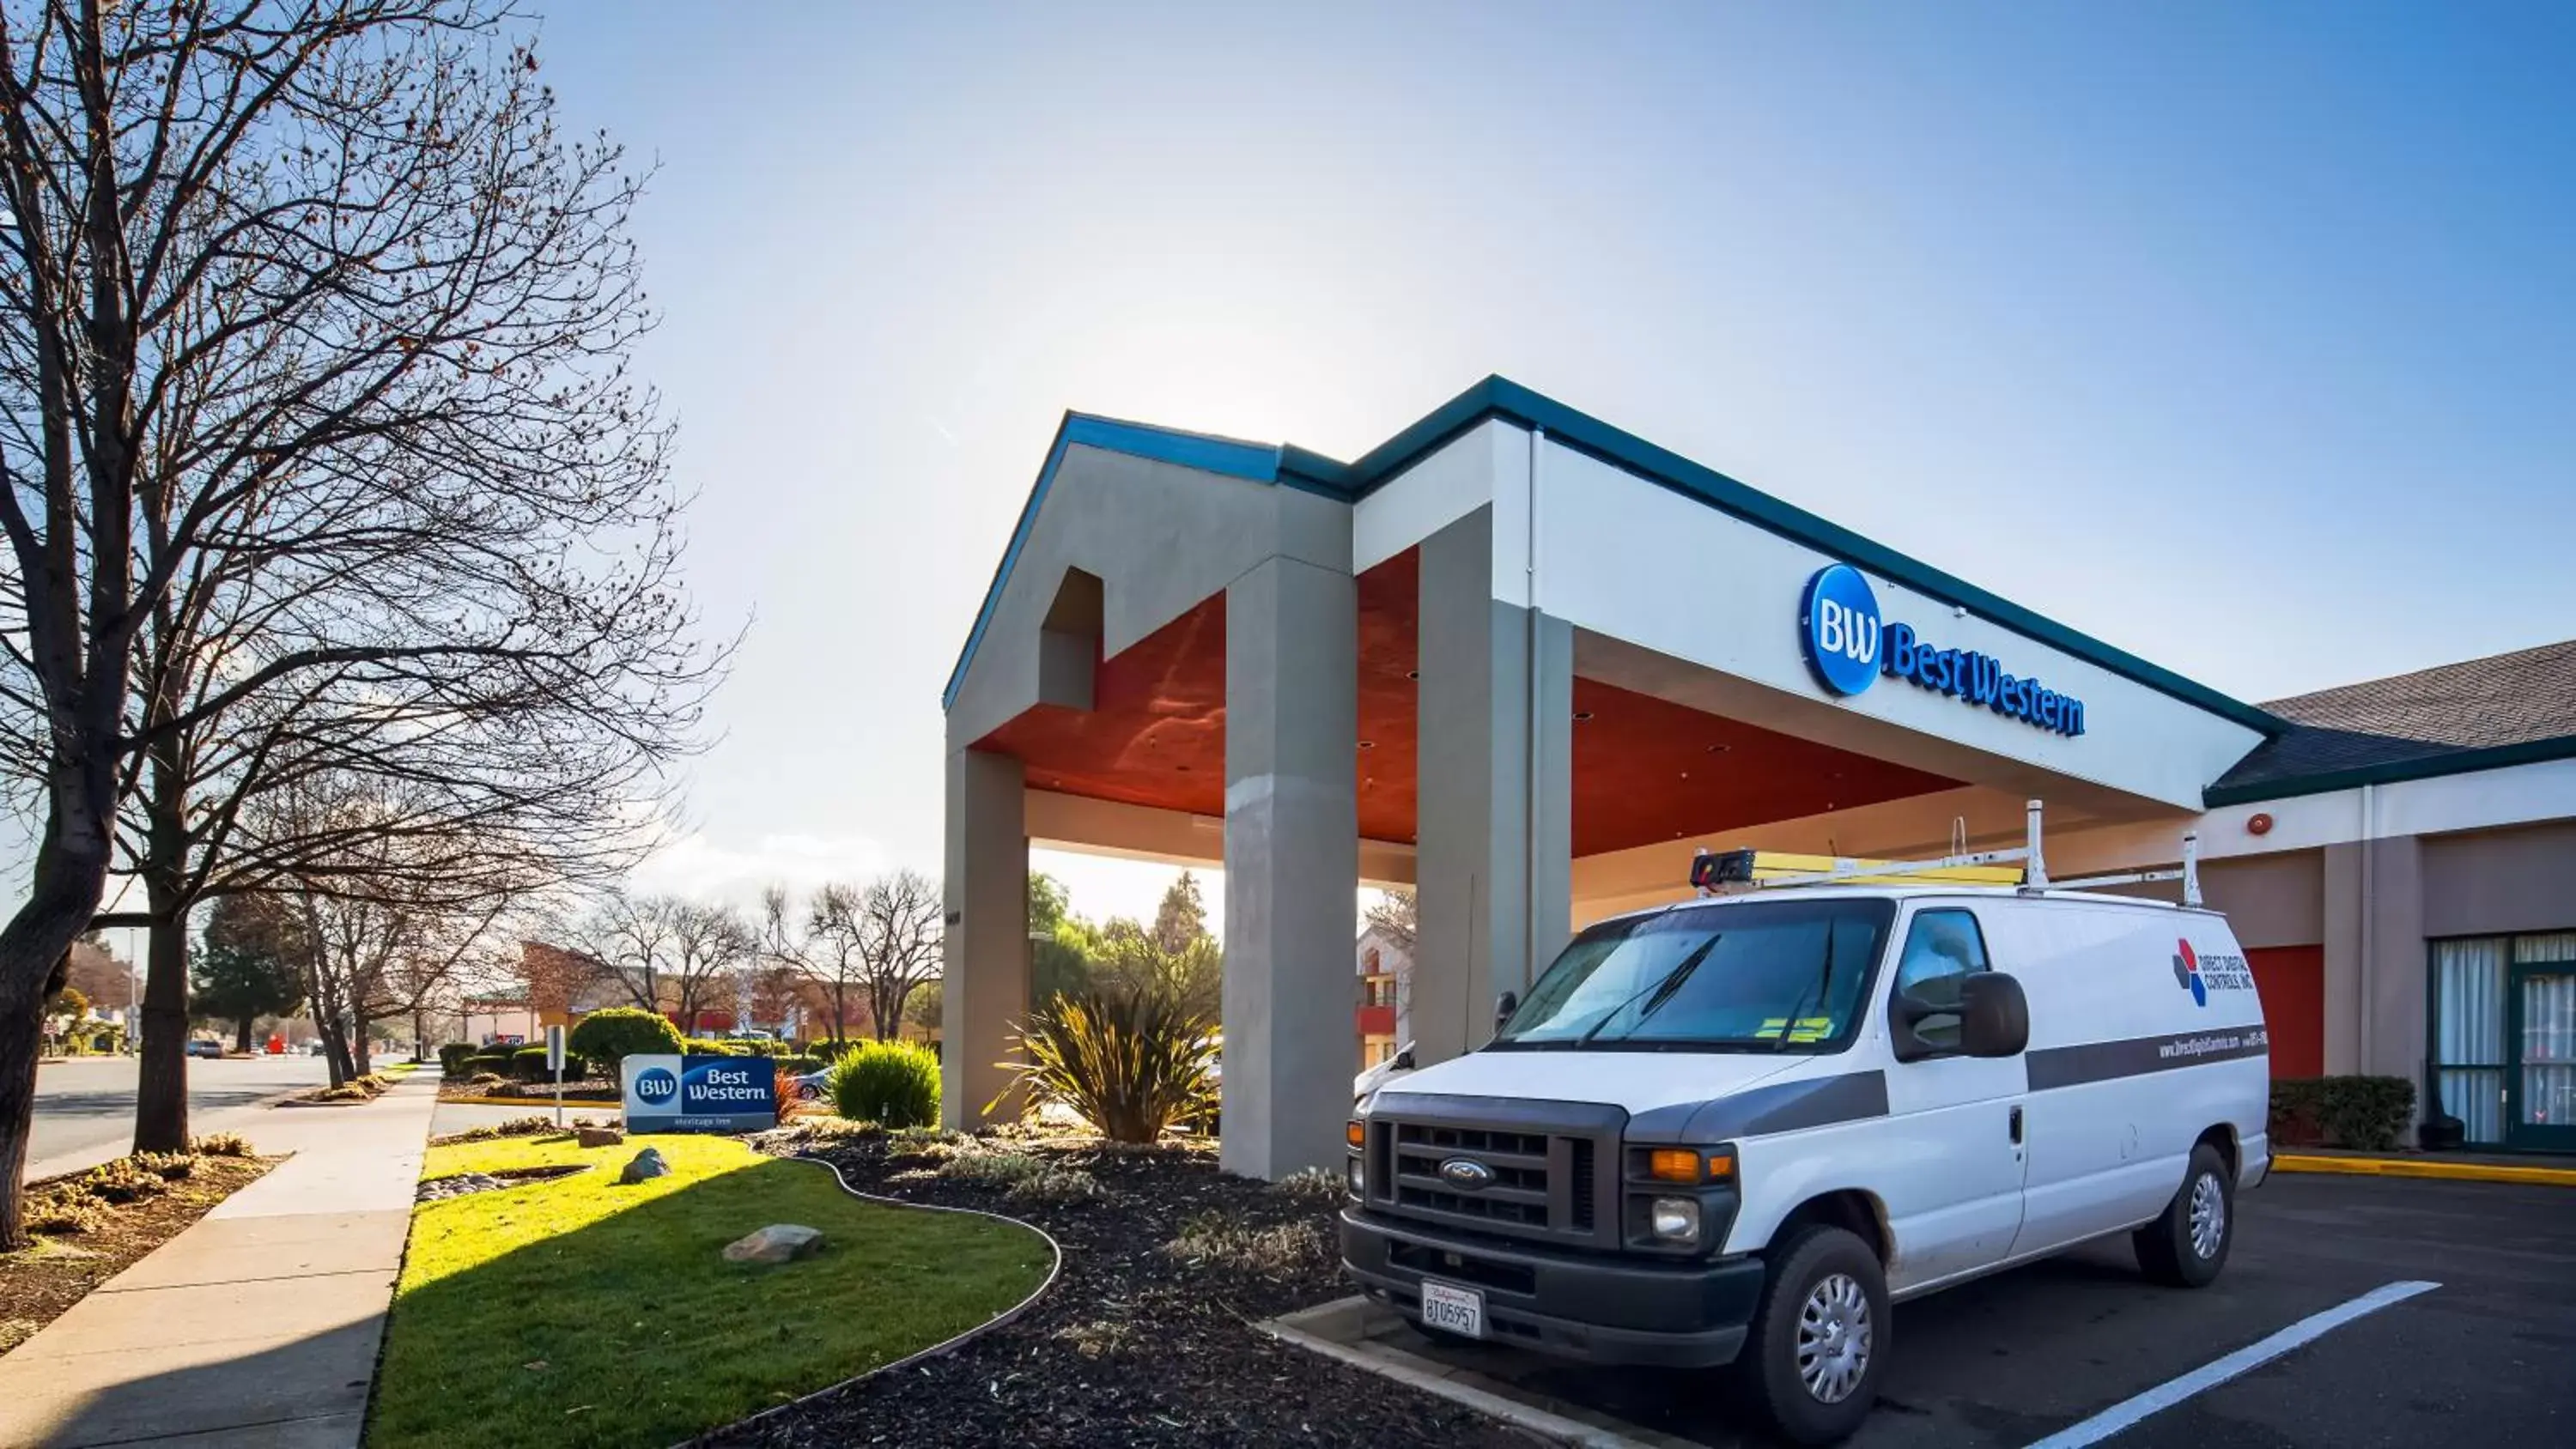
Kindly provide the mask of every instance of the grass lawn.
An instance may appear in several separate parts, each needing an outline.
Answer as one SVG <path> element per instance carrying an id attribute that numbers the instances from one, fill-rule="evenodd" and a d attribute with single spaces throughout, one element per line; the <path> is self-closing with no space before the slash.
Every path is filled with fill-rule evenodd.
<path id="1" fill-rule="evenodd" d="M 566 1163 L 592 1163 L 593 1171 L 424 1205 L 416 1211 L 367 1428 L 370 1447 L 662 1445 L 723 1424 L 948 1338 L 1016 1304 L 1041 1282 L 1050 1254 L 1036 1234 L 991 1220 L 889 1207 L 852 1199 L 818 1166 L 763 1157 L 731 1139 L 669 1135 L 584 1151 L 567 1138 L 515 1138 L 431 1148 L 423 1177 Z M 724 1244 L 774 1222 L 821 1228 L 826 1245 L 805 1260 L 773 1267 L 730 1264 L 719 1256 Z M 616 1186 L 616 1172 L 646 1142 L 661 1149 L 674 1173 L 636 1186 Z"/>

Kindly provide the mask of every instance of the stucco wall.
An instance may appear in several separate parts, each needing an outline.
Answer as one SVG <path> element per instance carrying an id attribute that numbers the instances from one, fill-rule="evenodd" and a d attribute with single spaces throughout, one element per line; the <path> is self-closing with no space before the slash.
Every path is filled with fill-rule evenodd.
<path id="1" fill-rule="evenodd" d="M 2423 841 L 2424 931 L 2432 937 L 2576 929 L 2576 821 L 2548 825 L 2431 837 Z"/>

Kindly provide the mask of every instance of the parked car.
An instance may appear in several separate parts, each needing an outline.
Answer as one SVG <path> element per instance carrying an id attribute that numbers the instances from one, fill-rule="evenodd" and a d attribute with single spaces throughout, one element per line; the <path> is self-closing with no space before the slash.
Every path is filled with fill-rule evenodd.
<path id="1" fill-rule="evenodd" d="M 826 1095 L 831 1068 L 827 1067 L 791 1078 L 797 1100 L 818 1100 Z"/>
<path id="2" fill-rule="evenodd" d="M 1484 1047 L 1380 1085 L 1351 1120 L 1340 1251 L 1364 1291 L 1434 1331 L 1583 1361 L 1729 1369 L 1748 1403 L 1793 1442 L 1826 1444 L 1855 1430 L 1883 1382 L 1892 1304 L 2111 1235 L 2128 1235 L 2146 1277 L 2188 1289 L 2214 1281 L 2230 1255 L 2236 1194 L 2267 1175 L 2268 1031 L 2249 967 L 2226 918 L 2212 911 L 2073 891 L 1964 886 L 1800 885 L 1607 919 L 1578 935 L 1520 1001 L 1503 996 L 1499 1033 Z"/>
<path id="3" fill-rule="evenodd" d="M 326 1049 L 323 1042 L 318 1038 L 308 1043 L 306 1050 L 307 1055 L 319 1057 L 326 1054 Z"/>
<path id="4" fill-rule="evenodd" d="M 185 1050 L 188 1056 L 220 1059 L 224 1054 L 224 1048 L 220 1042 L 193 1038 L 187 1042 Z"/>

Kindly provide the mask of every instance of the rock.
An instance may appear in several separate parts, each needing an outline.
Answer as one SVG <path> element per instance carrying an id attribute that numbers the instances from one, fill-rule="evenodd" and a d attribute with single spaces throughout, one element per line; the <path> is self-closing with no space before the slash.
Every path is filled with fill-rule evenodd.
<path id="1" fill-rule="evenodd" d="M 577 1142 L 581 1148 L 590 1148 L 622 1145 L 625 1139 L 623 1132 L 617 1128 L 601 1126 L 583 1125 L 577 1128 Z"/>
<path id="2" fill-rule="evenodd" d="M 819 1230 L 806 1226 L 775 1223 L 724 1247 L 721 1254 L 727 1261 L 757 1263 L 783 1263 L 806 1255 L 820 1246 L 823 1236 Z"/>
<path id="3" fill-rule="evenodd" d="M 656 1148 L 646 1146 L 622 1170 L 619 1180 L 620 1184 L 632 1184 L 669 1175 L 672 1169 Z"/>

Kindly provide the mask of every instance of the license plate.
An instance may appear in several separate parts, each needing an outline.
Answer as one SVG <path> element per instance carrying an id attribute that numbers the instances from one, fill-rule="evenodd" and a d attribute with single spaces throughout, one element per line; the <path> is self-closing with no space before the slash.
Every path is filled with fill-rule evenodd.
<path id="1" fill-rule="evenodd" d="M 1421 1285 L 1421 1320 L 1425 1326 L 1445 1330 L 1470 1339 L 1484 1337 L 1483 1298 L 1482 1291 L 1426 1280 Z"/>

